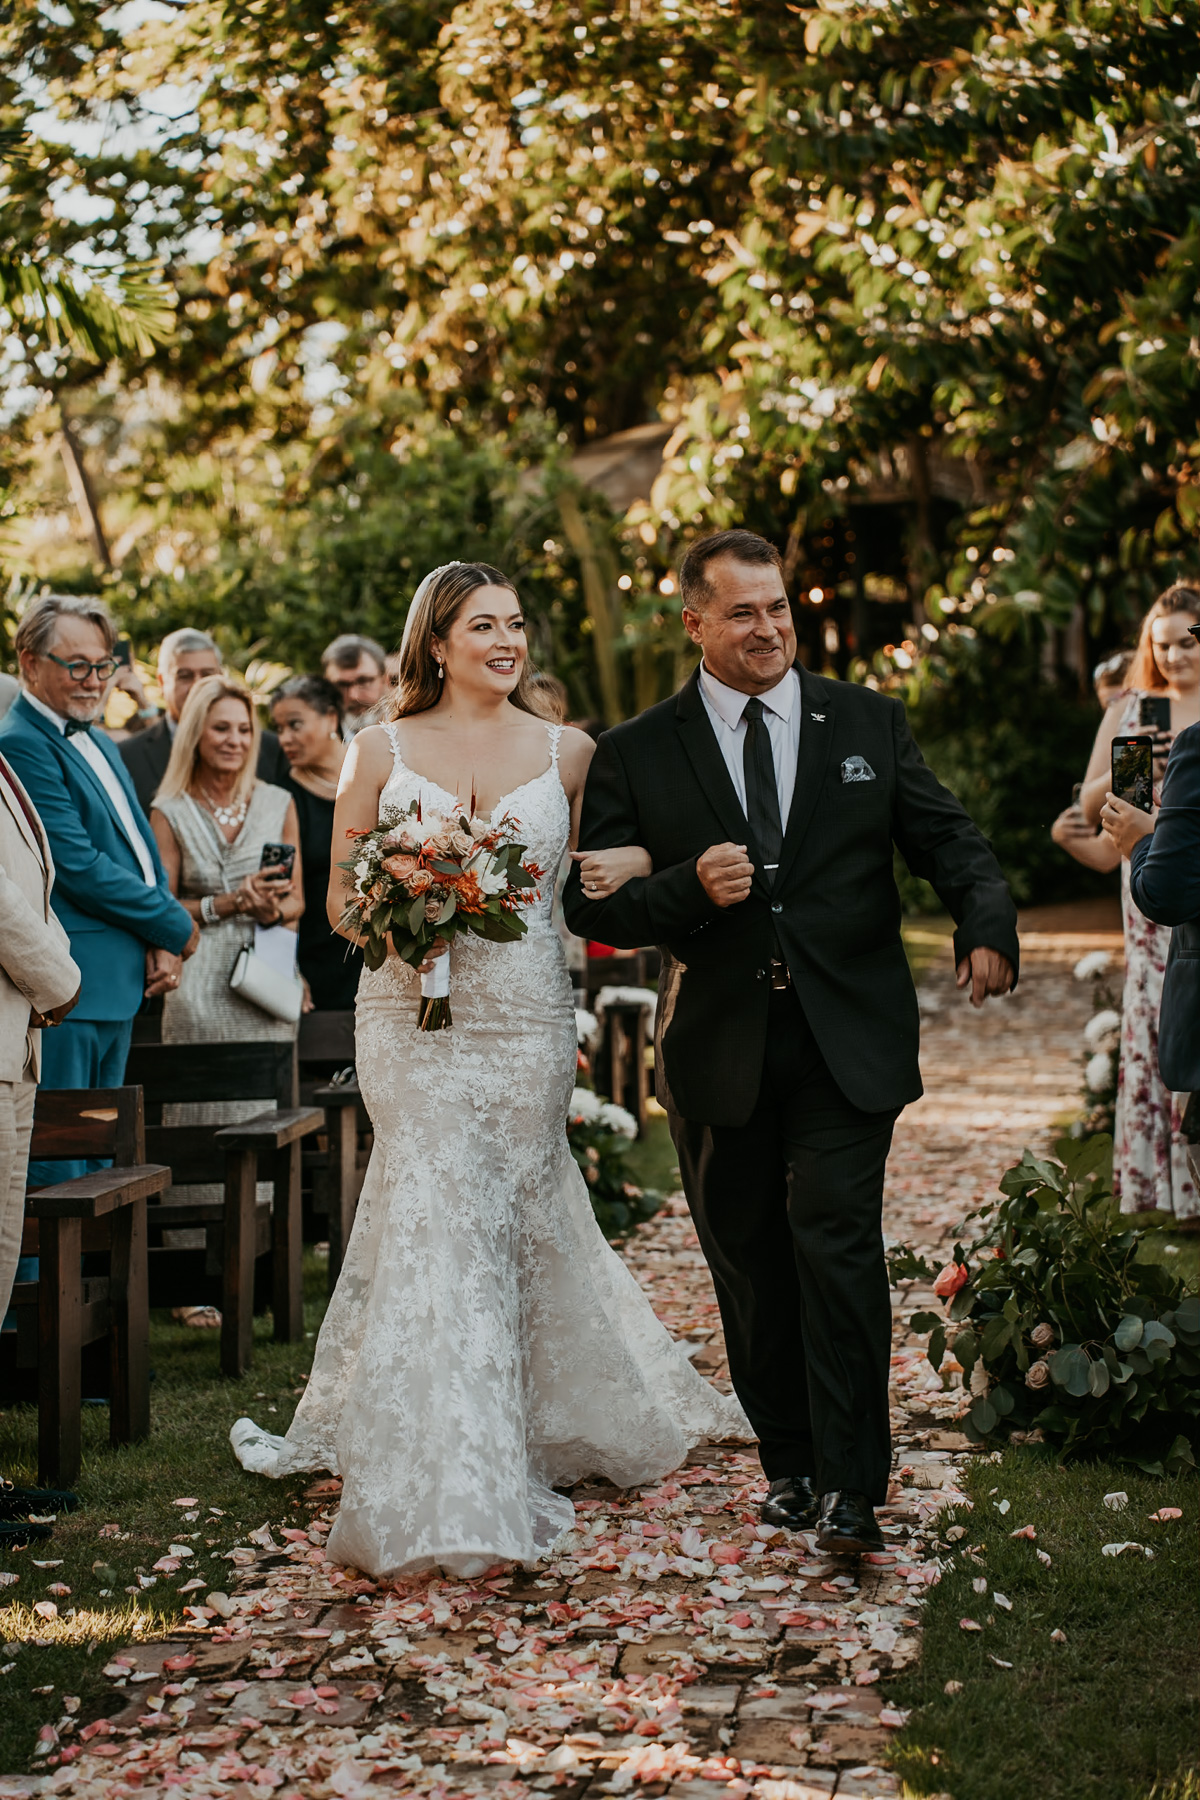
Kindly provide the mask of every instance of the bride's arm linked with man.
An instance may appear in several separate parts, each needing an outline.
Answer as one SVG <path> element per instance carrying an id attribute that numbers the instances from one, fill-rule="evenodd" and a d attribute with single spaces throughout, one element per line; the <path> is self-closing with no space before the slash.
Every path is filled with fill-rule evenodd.
<path id="1" fill-rule="evenodd" d="M 891 1456 L 887 1394 L 891 1316 L 880 1219 L 885 1166 L 897 1114 L 920 1095 L 918 1005 L 901 938 L 901 907 L 893 873 L 894 846 L 952 914 L 958 984 L 976 1005 L 1015 986 L 1019 961 L 1015 908 L 990 845 L 920 757 L 899 698 L 814 675 L 800 665 L 778 552 L 751 532 L 727 531 L 696 542 L 680 567 L 684 625 L 704 659 L 678 695 L 602 736 L 588 776 L 578 839 L 585 852 L 634 843 L 648 851 L 653 871 L 606 893 L 577 859 L 563 897 L 571 930 L 621 948 L 657 943 L 664 959 L 656 1028 L 657 1093 L 666 1105 L 689 1206 L 717 1289 L 733 1385 L 757 1434 L 769 1489 L 763 1520 L 792 1529 L 816 1528 L 821 1548 L 854 1552 L 882 1547 L 873 1507 L 885 1502 Z"/>

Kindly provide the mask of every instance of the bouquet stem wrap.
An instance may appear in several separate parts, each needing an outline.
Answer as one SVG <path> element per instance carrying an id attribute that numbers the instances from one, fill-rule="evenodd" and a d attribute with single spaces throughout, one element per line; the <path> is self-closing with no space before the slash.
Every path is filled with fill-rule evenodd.
<path id="1" fill-rule="evenodd" d="M 432 969 L 420 977 L 421 998 L 418 1017 L 418 1028 L 427 1031 L 443 1029 L 453 1024 L 449 1000 L 450 988 L 450 958 L 447 952 L 435 959 Z"/>

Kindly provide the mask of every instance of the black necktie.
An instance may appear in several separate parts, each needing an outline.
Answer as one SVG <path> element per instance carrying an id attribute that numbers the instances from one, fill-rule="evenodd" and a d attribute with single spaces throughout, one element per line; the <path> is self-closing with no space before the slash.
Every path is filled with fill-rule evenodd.
<path id="1" fill-rule="evenodd" d="M 64 727 L 64 736 L 68 738 L 76 734 L 88 734 L 91 730 L 91 722 L 67 718 Z"/>
<path id="2" fill-rule="evenodd" d="M 750 697 L 743 708 L 746 731 L 743 755 L 743 765 L 747 802 L 747 819 L 769 883 L 773 882 L 781 856 L 783 836 L 773 755 L 761 700 Z"/>

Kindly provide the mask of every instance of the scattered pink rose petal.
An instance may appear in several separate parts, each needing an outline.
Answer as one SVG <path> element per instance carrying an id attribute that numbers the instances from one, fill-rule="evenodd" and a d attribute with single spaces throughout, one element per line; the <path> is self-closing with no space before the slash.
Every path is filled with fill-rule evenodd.
<path id="1" fill-rule="evenodd" d="M 977 1622 L 968 1618 L 962 1618 L 960 1621 L 960 1629 L 969 1632 L 980 1632 L 984 1628 Z"/>
<path id="2" fill-rule="evenodd" d="M 1182 1509 L 1174 1507 L 1160 1507 L 1156 1512 L 1147 1516 L 1151 1522 L 1166 1522 L 1183 1517 Z"/>

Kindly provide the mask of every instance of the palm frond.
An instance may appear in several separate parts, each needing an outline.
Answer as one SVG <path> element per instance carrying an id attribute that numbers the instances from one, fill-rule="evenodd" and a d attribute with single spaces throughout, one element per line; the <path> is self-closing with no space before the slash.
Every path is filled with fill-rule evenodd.
<path id="1" fill-rule="evenodd" d="M 51 270 L 30 256 L 0 249 L 0 305 L 18 320 L 39 323 L 53 344 L 66 346 L 103 362 L 125 350 L 149 356 L 157 344 L 169 340 L 174 330 L 175 295 L 157 263 L 128 264 L 116 274 L 116 295 L 96 280 L 83 289 L 61 270 Z"/>

